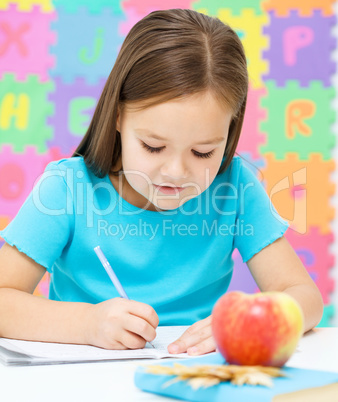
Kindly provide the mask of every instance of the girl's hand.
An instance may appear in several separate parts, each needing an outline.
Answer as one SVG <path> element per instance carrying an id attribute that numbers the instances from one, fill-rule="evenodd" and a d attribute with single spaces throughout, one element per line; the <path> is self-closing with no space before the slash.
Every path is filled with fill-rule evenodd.
<path id="1" fill-rule="evenodd" d="M 186 352 L 190 355 L 201 355 L 207 353 L 216 351 L 216 345 L 212 336 L 211 321 L 211 314 L 210 316 L 202 320 L 195 323 L 186 330 L 182 335 L 182 336 L 168 346 L 168 351 L 173 354 Z"/>
<path id="2" fill-rule="evenodd" d="M 159 321 L 158 317 L 154 309 L 149 305 L 136 301 L 120 298 L 115 298 L 96 304 L 90 306 L 86 325 L 87 331 L 86 341 L 87 344 L 108 349 L 134 349 L 143 348 L 147 341 L 155 340 L 156 334 L 155 330 L 158 325 Z"/>

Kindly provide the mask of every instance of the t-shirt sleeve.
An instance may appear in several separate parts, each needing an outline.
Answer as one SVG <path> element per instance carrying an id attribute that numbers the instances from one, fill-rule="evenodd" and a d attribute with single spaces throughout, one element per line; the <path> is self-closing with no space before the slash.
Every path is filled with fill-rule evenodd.
<path id="1" fill-rule="evenodd" d="M 239 191 L 236 220 L 237 226 L 237 231 L 234 240 L 234 248 L 237 248 L 242 257 L 244 263 L 265 247 L 284 235 L 289 225 L 287 221 L 280 217 L 263 186 L 251 170 L 241 162 L 239 168 L 238 187 Z"/>
<path id="2" fill-rule="evenodd" d="M 72 237 L 74 221 L 72 194 L 66 183 L 66 171 L 60 170 L 56 162 L 52 162 L 47 167 L 13 220 L 8 225 L 4 230 L 0 231 L 0 235 L 9 244 L 17 247 L 18 250 L 24 253 L 44 267 L 51 273 L 53 264 L 61 255 L 63 250 Z"/>

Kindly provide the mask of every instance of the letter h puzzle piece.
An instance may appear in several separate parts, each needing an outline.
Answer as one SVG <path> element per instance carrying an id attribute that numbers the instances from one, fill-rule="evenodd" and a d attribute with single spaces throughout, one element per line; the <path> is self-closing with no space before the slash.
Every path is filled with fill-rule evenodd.
<path id="1" fill-rule="evenodd" d="M 53 105 L 48 102 L 48 93 L 53 90 L 53 82 L 39 82 L 38 76 L 34 75 L 28 76 L 28 81 L 18 82 L 13 74 L 5 74 L 1 82 L 0 93 L 0 151 L 1 149 L 1 144 L 12 144 L 14 151 L 20 153 L 24 151 L 26 145 L 34 145 L 39 153 L 47 152 L 46 140 L 51 139 L 53 134 L 52 129 L 47 123 L 47 119 L 53 112 Z"/>

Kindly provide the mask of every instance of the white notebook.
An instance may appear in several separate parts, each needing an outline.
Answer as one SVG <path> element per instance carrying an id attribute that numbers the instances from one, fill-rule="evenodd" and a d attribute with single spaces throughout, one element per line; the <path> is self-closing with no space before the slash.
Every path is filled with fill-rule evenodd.
<path id="1" fill-rule="evenodd" d="M 163 326 L 156 329 L 157 334 L 156 339 L 152 342 L 154 349 L 148 342 L 144 349 L 128 350 L 108 350 L 92 346 L 84 345 L 41 342 L 16 340 L 5 338 L 0 338 L 0 361 L 7 365 L 26 365 L 49 364 L 72 363 L 102 361 L 124 359 L 152 358 L 157 359 L 169 357 L 189 358 L 190 356 L 186 353 L 173 355 L 168 353 L 167 346 L 178 338 L 188 327 L 186 326 Z"/>

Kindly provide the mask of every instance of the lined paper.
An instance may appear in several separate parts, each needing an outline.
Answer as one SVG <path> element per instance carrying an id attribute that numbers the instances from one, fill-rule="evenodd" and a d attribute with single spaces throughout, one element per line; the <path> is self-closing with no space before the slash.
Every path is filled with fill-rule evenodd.
<path id="1" fill-rule="evenodd" d="M 20 362 L 28 364 L 39 364 L 43 363 L 48 364 L 58 363 L 108 360 L 125 359 L 151 358 L 158 359 L 168 357 L 190 358 L 187 353 L 175 354 L 175 355 L 168 353 L 167 346 L 178 338 L 188 327 L 186 326 L 165 326 L 156 328 L 157 335 L 155 339 L 152 343 L 155 348 L 147 343 L 145 348 L 141 349 L 127 350 L 109 350 L 93 346 L 85 345 L 43 342 L 16 340 L 5 338 L 0 338 L 0 359 L 6 364 L 20 364 Z M 6 353 L 6 350 L 14 353 Z"/>

